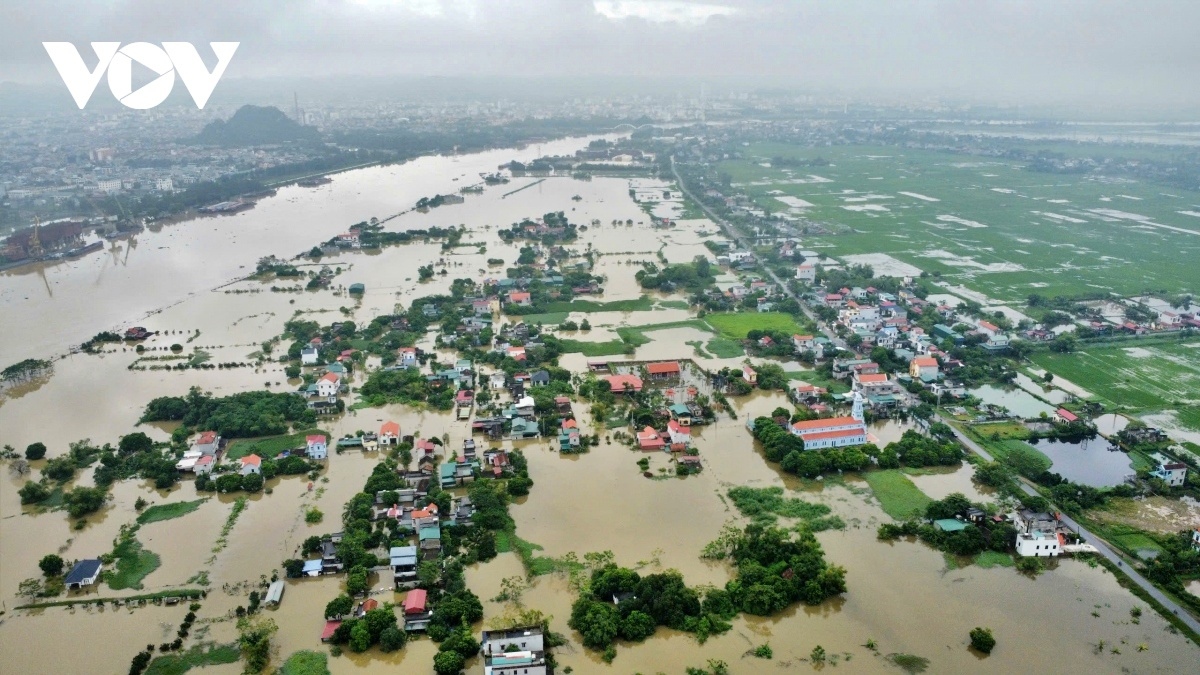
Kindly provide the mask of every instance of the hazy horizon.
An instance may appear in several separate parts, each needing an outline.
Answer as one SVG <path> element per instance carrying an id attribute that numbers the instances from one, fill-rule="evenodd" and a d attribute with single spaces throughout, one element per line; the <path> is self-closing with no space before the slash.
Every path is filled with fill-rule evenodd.
<path id="1" fill-rule="evenodd" d="M 65 101 L 70 100 L 40 42 L 71 41 L 94 63 L 88 41 L 193 41 L 210 67 L 214 59 L 207 41 L 237 41 L 241 44 L 214 96 L 241 83 L 299 81 L 335 86 L 339 80 L 385 81 L 398 78 L 507 78 L 513 82 L 592 80 L 671 83 L 682 93 L 765 87 L 918 103 L 933 99 L 992 104 L 1078 108 L 1080 116 L 1128 109 L 1162 119 L 1200 110 L 1200 91 L 1188 84 L 1200 70 L 1200 44 L 1193 37 L 1200 20 L 1200 2 L 957 2 L 938 0 L 898 3 L 741 0 L 561 0 L 490 3 L 479 0 L 316 0 L 245 2 L 222 0 L 187 7 L 140 0 L 102 2 L 52 0 L 11 11 L 0 35 L 0 82 L 56 87 Z"/>

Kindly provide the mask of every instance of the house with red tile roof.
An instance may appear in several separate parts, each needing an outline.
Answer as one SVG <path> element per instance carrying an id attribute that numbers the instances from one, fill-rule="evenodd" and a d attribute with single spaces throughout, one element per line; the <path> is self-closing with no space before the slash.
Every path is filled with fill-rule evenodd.
<path id="1" fill-rule="evenodd" d="M 378 438 L 379 445 L 397 445 L 401 436 L 401 429 L 399 424 L 393 421 L 389 421 L 382 424 L 381 426 Z"/>
<path id="2" fill-rule="evenodd" d="M 643 383 L 640 377 L 626 374 L 624 375 L 610 375 L 605 378 L 609 384 L 612 391 L 617 394 L 625 393 L 627 387 L 636 393 L 641 391 L 643 387 Z"/>
<path id="3" fill-rule="evenodd" d="M 636 435 L 639 448 L 644 451 L 663 450 L 666 444 L 660 434 L 650 426 L 646 426 L 643 430 Z"/>
<path id="4" fill-rule="evenodd" d="M 853 417 L 837 417 L 831 418 L 796 422 L 790 426 L 791 433 L 800 437 L 804 442 L 805 449 L 809 450 L 860 445 L 867 442 L 865 424 L 860 420 Z"/>
<path id="5" fill-rule="evenodd" d="M 508 302 L 520 306 L 529 306 L 532 304 L 530 292 L 523 292 L 513 291 L 508 294 Z"/>
<path id="6" fill-rule="evenodd" d="M 197 451 L 206 456 L 211 456 L 215 455 L 219 447 L 220 441 L 219 435 L 214 431 L 202 431 L 192 445 L 192 451 Z"/>
<path id="7" fill-rule="evenodd" d="M 1064 408 L 1060 408 L 1055 411 L 1054 418 L 1063 423 L 1072 423 L 1079 420 L 1078 416 Z"/>
<path id="8" fill-rule="evenodd" d="M 679 377 L 681 373 L 679 362 L 669 362 L 651 363 L 646 365 L 647 374 L 652 379 L 667 379 Z"/>
<path id="9" fill-rule="evenodd" d="M 316 383 L 318 396 L 324 398 L 334 397 L 339 393 L 341 384 L 341 378 L 337 373 L 329 372 L 318 379 Z"/>
<path id="10" fill-rule="evenodd" d="M 251 454 L 240 459 L 241 467 L 240 472 L 243 476 L 251 474 L 261 474 L 261 466 L 262 458 L 255 454 Z"/>
<path id="11" fill-rule="evenodd" d="M 669 420 L 667 429 L 672 451 L 681 451 L 690 447 L 691 440 L 690 427 L 679 424 L 676 420 Z"/>
<path id="12" fill-rule="evenodd" d="M 426 611 L 427 593 L 424 589 L 413 589 L 408 592 L 403 602 L 404 613 L 407 615 L 414 614 L 421 614 Z"/>

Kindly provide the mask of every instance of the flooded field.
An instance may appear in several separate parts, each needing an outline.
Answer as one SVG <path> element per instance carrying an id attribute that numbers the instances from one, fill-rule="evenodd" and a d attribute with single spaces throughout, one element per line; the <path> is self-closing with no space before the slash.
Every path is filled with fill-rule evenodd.
<path id="1" fill-rule="evenodd" d="M 992 385 L 982 385 L 969 391 L 970 395 L 975 396 L 985 403 L 1005 407 L 1012 415 L 1022 418 L 1036 418 L 1042 413 L 1049 415 L 1053 414 L 1055 408 L 1036 398 L 1024 389 L 1016 387 L 1003 388 Z"/>
<path id="2" fill-rule="evenodd" d="M 1072 442 L 1050 439 L 1038 439 L 1029 443 L 1051 459 L 1053 463 L 1051 470 L 1069 480 L 1096 487 L 1112 486 L 1121 483 L 1127 475 L 1133 473 L 1132 465 L 1128 455 L 1111 445 L 1106 439 L 1099 437 L 1094 439 Z"/>
<path id="3" fill-rule="evenodd" d="M 390 231 L 465 224 L 471 245 L 444 252 L 434 243 L 328 256 L 321 263 L 344 268 L 336 283 L 367 285 L 361 302 L 335 292 L 271 293 L 271 282 L 243 281 L 210 291 L 252 270 L 258 256 L 300 252 L 362 220 L 405 210 L 419 197 L 446 191 L 529 150 L 419 159 L 406 165 L 351 171 L 316 189 L 288 188 L 238 216 L 174 224 L 139 236 L 129 249 L 0 276 L 4 362 L 56 354 L 103 329 L 137 323 L 168 333 L 149 339 L 142 360 L 130 347 L 110 346 L 100 355 L 75 354 L 59 360 L 48 380 L 7 391 L 0 400 L 0 428 L 14 448 L 43 441 L 54 458 L 82 437 L 108 444 L 137 429 L 165 441 L 171 425 L 135 426 L 148 400 L 198 387 L 219 394 L 261 389 L 292 390 L 280 364 L 205 370 L 144 370 L 178 341 L 187 355 L 203 349 L 214 362 L 254 362 L 253 354 L 299 311 L 325 324 L 346 315 L 361 324 L 424 295 L 446 292 L 454 277 L 484 278 L 490 257 L 514 261 L 520 247 L 500 241 L 497 230 L 521 219 L 559 210 L 588 228 L 572 246 L 601 252 L 596 271 L 607 276 L 603 301 L 641 297 L 633 272 L 663 247 L 673 262 L 701 253 L 714 228 L 708 221 L 682 221 L 672 230 L 655 229 L 629 194 L 629 179 L 517 179 L 455 205 L 406 214 L 388 223 Z M 1021 672 L 1033 656 L 1056 672 L 1169 672 L 1200 657 L 1200 651 L 1148 611 L 1139 625 L 1129 624 L 1129 609 L 1138 602 L 1103 571 L 1065 559 L 1034 581 L 1008 568 L 947 570 L 941 554 L 918 543 L 876 541 L 875 528 L 888 519 L 858 484 L 804 482 L 765 462 L 744 421 L 790 405 L 784 393 L 757 391 L 733 400 L 733 411 L 692 432 L 705 470 L 688 478 L 659 477 L 669 458 L 603 442 L 584 455 L 560 456 L 545 439 L 520 442 L 536 485 L 510 508 L 520 537 L 541 547 L 541 557 L 612 549 L 622 565 L 680 570 L 690 585 L 723 585 L 733 573 L 725 563 L 702 560 L 698 553 L 729 522 L 744 522 L 725 496 L 730 486 L 782 486 L 806 499 L 827 503 L 849 526 L 819 534 L 829 562 L 846 567 L 849 593 L 816 607 L 796 606 L 774 618 L 738 617 L 731 631 L 700 645 L 691 636 L 662 629 L 644 644 L 619 643 L 617 660 L 607 666 L 566 625 L 574 595 L 561 575 L 537 576 L 524 596 L 524 604 L 552 616 L 552 628 L 569 637 L 558 662 L 578 673 L 669 672 L 723 658 L 735 672 L 762 672 L 767 666 L 746 653 L 768 641 L 776 652 L 771 668 L 806 670 L 809 650 L 819 643 L 850 672 L 898 672 L 885 655 L 905 652 L 930 659 L 929 672 Z M 233 611 L 309 536 L 339 530 L 342 507 L 362 486 L 379 456 L 352 451 L 332 456 L 311 492 L 304 476 L 271 479 L 232 521 L 236 496 L 198 495 L 190 479 L 165 492 L 137 480 L 117 483 L 103 511 L 77 531 L 63 511 L 35 512 L 19 504 L 20 477 L 0 475 L 0 648 L 13 672 L 125 672 L 135 652 L 174 633 L 185 607 L 14 610 L 20 581 L 38 575 L 37 561 L 49 552 L 74 560 L 110 552 L 122 525 L 135 523 L 137 498 L 156 504 L 208 498 L 194 513 L 140 527 L 137 539 L 160 559 L 139 590 L 95 589 L 87 597 L 118 597 L 204 583 L 209 593 L 199 613 L 206 641 L 234 641 Z M 274 665 L 293 651 L 322 648 L 323 605 L 343 590 L 344 576 L 289 581 L 280 607 L 265 613 L 279 624 Z M 391 404 L 320 421 L 336 437 L 396 420 L 406 435 L 448 436 L 449 447 L 458 447 L 471 429 L 450 414 Z M 391 655 L 374 650 L 330 659 L 333 673 L 431 673 L 435 645 L 424 638 Z M 692 327 L 647 331 L 648 343 L 610 361 L 694 358 L 705 369 L 737 365 L 743 360 L 698 357 L 689 342 L 706 342 L 713 334 Z M 571 313 L 596 327 L 580 340 L 613 340 L 615 328 L 691 319 L 689 310 L 661 306 L 651 311 Z M 467 569 L 468 584 L 485 603 L 485 623 L 508 609 L 493 601 L 504 578 L 525 574 L 515 553 Z M 934 499 L 956 491 L 986 501 L 967 468 L 911 476 L 914 483 Z M 983 662 L 966 649 L 968 629 L 990 625 L 1001 644 Z M 907 427 L 888 420 L 869 430 L 881 445 L 897 440 Z M 1146 652 L 1097 653 L 1097 641 L 1149 645 Z M 448 274 L 419 283 L 415 268 L 441 259 Z M 45 328 L 39 342 L 20 341 L 14 332 L 36 320 Z M 372 578 L 377 600 L 399 601 L 386 579 Z M 588 359 L 579 353 L 564 355 L 560 365 L 582 373 Z M 577 139 L 542 146 L 542 152 L 571 152 L 585 143 Z M 314 505 L 326 514 L 322 524 L 306 524 L 303 511 Z M 585 432 L 595 429 L 584 404 L 575 409 Z M 636 461 L 647 456 L 654 479 L 644 478 Z M 85 469 L 75 484 L 90 485 L 93 471 Z M 240 672 L 229 664 L 204 673 Z M 876 640 L 878 653 L 861 646 Z"/>

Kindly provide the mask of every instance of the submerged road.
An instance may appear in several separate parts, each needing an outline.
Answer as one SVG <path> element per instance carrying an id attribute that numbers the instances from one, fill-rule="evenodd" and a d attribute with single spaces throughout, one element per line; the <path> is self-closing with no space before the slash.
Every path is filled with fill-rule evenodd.
<path id="1" fill-rule="evenodd" d="M 1185 609 L 1163 593 L 1134 569 L 1124 565 L 1125 560 L 1105 542 L 1066 514 L 1060 514 L 1061 519 L 1075 530 L 1105 558 L 1122 568 L 1125 574 L 1152 597 L 1174 614 L 1194 631 L 1200 632 L 1200 622 Z M 976 454 L 988 461 L 995 461 L 993 457 L 977 443 L 962 433 L 938 413 L 939 421 L 951 428 L 957 439 L 966 447 Z M 1031 496 L 1040 495 L 1034 488 L 1023 480 L 1019 480 L 1018 484 L 1022 491 Z"/>

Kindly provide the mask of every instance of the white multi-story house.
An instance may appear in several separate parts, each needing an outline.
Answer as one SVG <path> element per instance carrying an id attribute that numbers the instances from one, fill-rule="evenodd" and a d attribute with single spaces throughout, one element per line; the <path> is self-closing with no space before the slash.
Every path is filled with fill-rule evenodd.
<path id="1" fill-rule="evenodd" d="M 339 393 L 341 384 L 339 376 L 335 373 L 330 372 L 322 376 L 317 382 L 317 387 L 318 397 L 325 398 L 335 397 Z"/>
<path id="2" fill-rule="evenodd" d="M 1013 514 L 1013 523 L 1017 530 L 1016 551 L 1019 555 L 1026 557 L 1056 557 L 1062 553 L 1062 543 L 1057 532 L 1059 525 L 1058 517 L 1044 512 L 1037 512 L 1027 509 L 1022 509 Z"/>
<path id="3" fill-rule="evenodd" d="M 301 349 L 301 361 L 302 365 L 314 365 L 318 363 L 319 357 L 319 352 L 317 348 L 311 344 Z"/>
<path id="4" fill-rule="evenodd" d="M 327 438 L 323 435 L 310 435 L 306 437 L 306 454 L 309 459 L 318 460 L 323 460 L 327 458 Z"/>

